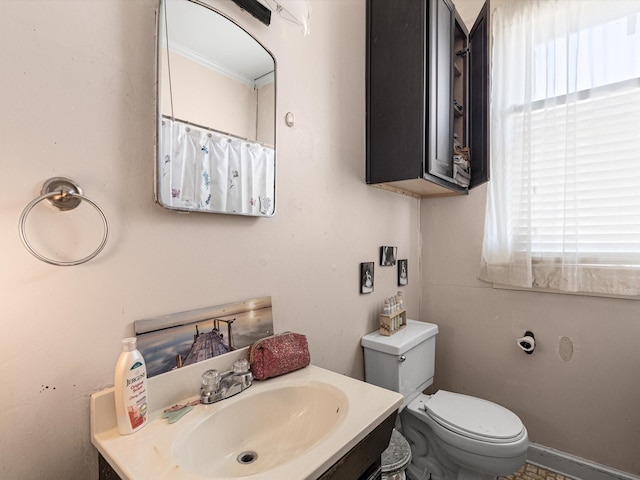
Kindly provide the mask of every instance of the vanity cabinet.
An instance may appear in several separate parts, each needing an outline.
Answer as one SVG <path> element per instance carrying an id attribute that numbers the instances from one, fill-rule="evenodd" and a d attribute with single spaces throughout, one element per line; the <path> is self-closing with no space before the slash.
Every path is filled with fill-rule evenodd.
<path id="1" fill-rule="evenodd" d="M 489 48 L 488 1 L 483 7 L 469 34 L 451 0 L 367 0 L 367 151 L 366 180 L 368 184 L 417 197 L 467 194 L 468 190 L 487 181 L 489 176 L 488 110 L 489 92 Z M 454 155 L 463 153 L 470 161 L 470 181 L 465 186 L 464 171 L 459 176 L 460 166 L 454 164 Z M 456 143 L 462 150 L 454 150 Z"/>
<path id="2" fill-rule="evenodd" d="M 99 477 L 98 475 L 99 480 L 122 480 L 121 478 L 113 468 L 103 456 L 99 452 L 98 461 Z"/>
<path id="3" fill-rule="evenodd" d="M 395 423 L 397 412 L 395 412 L 388 417 L 321 476 L 317 480 L 381 480 L 381 456 L 388 446 Z"/>

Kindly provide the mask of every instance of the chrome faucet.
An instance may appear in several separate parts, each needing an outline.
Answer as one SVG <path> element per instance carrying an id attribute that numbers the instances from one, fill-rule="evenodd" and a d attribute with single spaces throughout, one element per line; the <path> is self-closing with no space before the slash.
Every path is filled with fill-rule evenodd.
<path id="1" fill-rule="evenodd" d="M 200 398 L 200 403 L 205 404 L 211 404 L 238 394 L 252 385 L 253 376 L 249 369 L 249 362 L 245 359 L 240 359 L 235 361 L 232 370 L 220 374 L 218 370 L 213 369 L 205 371 L 201 377 Z"/>

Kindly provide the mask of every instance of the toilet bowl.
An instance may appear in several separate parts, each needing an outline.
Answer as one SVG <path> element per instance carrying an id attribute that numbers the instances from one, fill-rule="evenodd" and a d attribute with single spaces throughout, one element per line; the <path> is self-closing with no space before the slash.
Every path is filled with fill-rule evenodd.
<path id="1" fill-rule="evenodd" d="M 433 480 L 466 479 L 483 480 L 513 473 L 525 462 L 528 446 L 528 437 L 526 429 L 518 417 L 509 410 L 494 403 L 474 397 L 440 390 L 434 395 L 420 395 L 405 408 L 401 414 L 404 435 L 409 442 L 412 452 L 412 463 L 409 469 L 410 477 L 415 480 L 430 479 L 429 474 Z"/>
<path id="2" fill-rule="evenodd" d="M 516 471 L 524 464 L 529 442 L 526 428 L 514 413 L 495 403 L 475 397 L 441 390 L 432 395 L 422 393 L 424 389 L 433 383 L 435 356 L 435 336 L 438 331 L 437 325 L 412 320 L 408 320 L 405 328 L 389 337 L 374 332 L 362 338 L 365 356 L 365 378 L 367 382 L 402 393 L 405 398 L 400 410 L 400 430 L 410 445 L 411 463 L 406 467 L 409 480 L 492 480 Z"/>

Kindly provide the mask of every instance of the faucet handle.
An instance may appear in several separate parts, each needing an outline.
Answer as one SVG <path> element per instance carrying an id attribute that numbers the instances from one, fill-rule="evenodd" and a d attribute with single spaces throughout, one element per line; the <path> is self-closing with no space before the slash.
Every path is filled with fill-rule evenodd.
<path id="1" fill-rule="evenodd" d="M 236 374 L 242 374 L 247 373 L 250 369 L 250 365 L 248 360 L 246 359 L 239 359 L 234 362 L 233 367 L 233 373 Z"/>
<path id="2" fill-rule="evenodd" d="M 250 371 L 250 362 L 246 359 L 239 359 L 234 362 L 233 369 L 234 378 L 241 383 L 242 389 L 246 389 L 252 385 L 253 377 L 252 373 Z"/>
<path id="3" fill-rule="evenodd" d="M 201 388 L 203 392 L 215 392 L 219 390 L 221 378 L 218 370 L 211 369 L 206 371 L 202 374 L 201 381 Z"/>

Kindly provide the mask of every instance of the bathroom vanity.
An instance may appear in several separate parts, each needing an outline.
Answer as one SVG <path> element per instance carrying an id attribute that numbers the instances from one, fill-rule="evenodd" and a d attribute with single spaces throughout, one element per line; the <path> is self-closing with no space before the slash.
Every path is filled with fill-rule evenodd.
<path id="1" fill-rule="evenodd" d="M 149 422 L 143 429 L 131 435 L 120 435 L 116 429 L 113 389 L 106 389 L 91 396 L 92 442 L 100 454 L 100 478 L 105 480 L 180 479 L 228 479 L 249 476 L 253 478 L 289 478 L 314 480 L 379 479 L 380 455 L 387 447 L 402 395 L 312 365 L 288 374 L 264 381 L 254 381 L 252 386 L 234 397 L 209 405 L 197 405 L 181 419 L 172 424 L 161 418 L 162 411 L 176 403 L 183 404 L 198 397 L 199 378 L 206 369 L 214 368 L 225 369 L 227 363 L 246 356 L 246 348 L 149 379 Z M 255 459 L 243 464 L 244 454 L 255 454 Z"/>
<path id="2" fill-rule="evenodd" d="M 318 480 L 378 480 L 382 479 L 380 461 L 382 453 L 387 447 L 389 443 L 389 439 L 396 417 L 395 412 L 388 417 L 361 441 L 318 478 Z M 123 480 L 100 453 L 99 458 L 99 480 Z"/>

